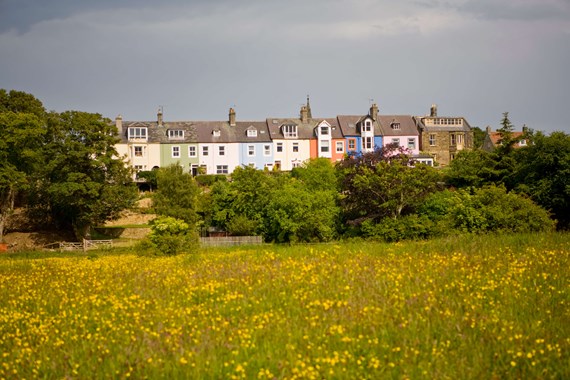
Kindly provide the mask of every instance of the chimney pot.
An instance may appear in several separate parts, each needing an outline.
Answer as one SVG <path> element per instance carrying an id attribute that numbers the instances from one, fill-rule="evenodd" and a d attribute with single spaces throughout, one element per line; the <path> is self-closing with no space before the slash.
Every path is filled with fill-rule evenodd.
<path id="1" fill-rule="evenodd" d="M 236 126 L 236 114 L 234 108 L 230 108 L 229 111 L 229 123 L 231 127 Z"/>
<path id="2" fill-rule="evenodd" d="M 432 104 L 431 108 L 430 109 L 430 116 L 433 117 L 437 117 L 437 106 L 436 104 Z"/>

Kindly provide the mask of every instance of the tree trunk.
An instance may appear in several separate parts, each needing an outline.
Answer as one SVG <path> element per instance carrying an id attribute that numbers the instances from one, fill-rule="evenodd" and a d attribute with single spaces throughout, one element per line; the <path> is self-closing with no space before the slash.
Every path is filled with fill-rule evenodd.
<path id="1" fill-rule="evenodd" d="M 4 233 L 5 223 L 8 217 L 12 212 L 14 208 L 15 196 L 15 191 L 13 187 L 9 187 L 1 194 L 0 205 L 0 242 L 2 242 Z"/>

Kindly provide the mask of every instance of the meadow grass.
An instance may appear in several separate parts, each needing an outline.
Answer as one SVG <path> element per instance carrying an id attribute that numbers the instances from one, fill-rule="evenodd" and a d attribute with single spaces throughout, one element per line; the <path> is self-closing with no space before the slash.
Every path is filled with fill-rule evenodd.
<path id="1" fill-rule="evenodd" d="M 392 379 L 570 378 L 570 314 L 569 301 L 570 235 L 563 234 L 499 236 L 463 236 L 423 242 L 388 244 L 357 241 L 318 245 L 282 246 L 269 245 L 235 248 L 209 248 L 194 254 L 160 258 L 142 257 L 129 250 L 44 256 L 38 253 L 7 254 L 0 258 L 0 378 L 96 378 L 135 378 L 250 379 L 297 378 Z"/>

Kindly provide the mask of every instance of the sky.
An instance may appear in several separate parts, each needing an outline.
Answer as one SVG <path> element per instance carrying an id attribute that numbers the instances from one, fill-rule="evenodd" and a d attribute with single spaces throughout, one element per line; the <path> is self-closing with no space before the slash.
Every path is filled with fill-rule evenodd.
<path id="1" fill-rule="evenodd" d="M 0 88 L 29 92 L 40 99 L 48 110 L 58 111 L 75 110 L 98 113 L 113 120 L 120 113 L 124 120 L 155 120 L 158 108 L 162 107 L 165 121 L 196 120 L 226 120 L 230 106 L 236 109 L 237 121 L 258 120 L 273 117 L 296 117 L 309 94 L 313 117 L 366 114 L 372 102 L 377 103 L 381 114 L 427 115 L 432 104 L 437 104 L 440 116 L 464 116 L 472 126 L 498 128 L 505 111 L 518 131 L 524 125 L 547 133 L 557 130 L 570 132 L 570 122 L 566 116 L 570 105 L 570 0 L 163 0 L 0 0 Z"/>

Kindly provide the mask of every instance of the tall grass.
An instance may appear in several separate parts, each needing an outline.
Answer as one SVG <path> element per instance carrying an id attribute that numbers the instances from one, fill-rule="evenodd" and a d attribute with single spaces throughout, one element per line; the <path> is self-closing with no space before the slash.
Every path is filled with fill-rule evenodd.
<path id="1" fill-rule="evenodd" d="M 0 378 L 289 378 L 372 378 L 478 379 L 483 378 L 570 378 L 570 317 L 569 298 L 570 236 L 566 234 L 544 235 L 484 236 L 453 237 L 434 241 L 391 244 L 359 242 L 302 246 L 268 246 L 206 250 L 198 254 L 164 258 L 139 257 L 134 254 L 75 255 L 34 259 L 20 255 L 0 258 Z"/>

